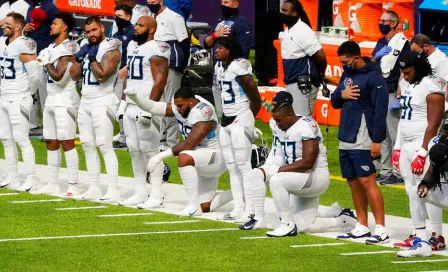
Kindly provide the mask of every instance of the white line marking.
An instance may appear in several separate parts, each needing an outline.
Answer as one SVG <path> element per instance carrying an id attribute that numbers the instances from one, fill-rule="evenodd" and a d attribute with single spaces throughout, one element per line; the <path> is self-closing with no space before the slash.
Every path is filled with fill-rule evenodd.
<path id="1" fill-rule="evenodd" d="M 448 261 L 448 259 L 433 259 L 431 260 L 423 260 L 407 261 L 393 261 L 390 263 L 398 264 L 402 264 L 417 263 L 421 263 L 438 262 L 444 262 Z"/>
<path id="2" fill-rule="evenodd" d="M 38 237 L 22 238 L 0 239 L 0 242 L 21 241 L 49 240 L 56 239 L 65 239 L 84 238 L 107 237 L 131 236 L 149 235 L 166 234 L 171 234 L 194 233 L 208 232 L 225 231 L 233 231 L 240 230 L 237 228 L 223 228 L 221 229 L 212 229 L 190 230 L 182 230 L 170 231 L 148 232 L 126 233 L 99 234 L 76 235 L 74 236 L 58 236 Z"/>
<path id="3" fill-rule="evenodd" d="M 330 246 L 334 246 L 345 245 L 345 243 L 326 243 L 324 244 L 316 244 L 300 245 L 290 245 L 290 247 L 294 248 L 298 248 L 313 247 L 317 247 Z"/>
<path id="4" fill-rule="evenodd" d="M 17 201 L 10 201 L 10 203 L 17 204 L 29 203 L 33 203 L 50 202 L 62 202 L 65 200 L 63 199 L 49 199 L 45 200 L 33 200 Z"/>
<path id="5" fill-rule="evenodd" d="M 448 272 L 448 270 L 434 270 L 432 271 L 419 271 L 422 272 Z"/>
<path id="6" fill-rule="evenodd" d="M 340 253 L 341 256 L 348 256 L 363 255 L 367 255 L 384 254 L 389 254 L 398 252 L 396 251 L 392 251 L 388 250 L 390 251 L 382 251 L 366 252 L 354 252 L 344 253 Z"/>
<path id="7" fill-rule="evenodd" d="M 153 213 L 134 213 L 130 214 L 110 214 L 102 215 L 98 215 L 98 217 L 118 217 L 135 216 L 141 216 L 150 215 Z"/>
<path id="8" fill-rule="evenodd" d="M 97 209 L 108 208 L 108 206 L 88 206 L 86 207 L 81 207 L 65 208 L 59 208 L 53 209 L 57 211 L 70 210 L 80 210 L 93 209 Z"/>
<path id="9" fill-rule="evenodd" d="M 147 225 L 162 224 L 171 224 L 188 223 L 193 223 L 200 222 L 200 220 L 187 220 L 183 221 L 174 221 L 158 222 L 145 222 L 143 223 Z"/>
<path id="10" fill-rule="evenodd" d="M 268 239 L 272 237 L 264 236 L 255 236 L 253 237 L 240 237 L 240 239 L 245 240 L 260 239 Z"/>
<path id="11" fill-rule="evenodd" d="M 5 196 L 18 195 L 18 193 L 4 193 L 0 194 L 0 196 Z"/>

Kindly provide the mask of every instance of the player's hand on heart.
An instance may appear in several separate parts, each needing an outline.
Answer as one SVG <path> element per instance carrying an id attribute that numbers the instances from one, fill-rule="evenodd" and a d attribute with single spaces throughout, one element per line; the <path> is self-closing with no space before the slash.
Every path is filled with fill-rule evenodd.
<path id="1" fill-rule="evenodd" d="M 345 89 L 341 94 L 342 99 L 347 100 L 357 100 L 360 95 L 360 90 L 358 86 L 359 85 L 354 85 L 348 84 Z"/>
<path id="2" fill-rule="evenodd" d="M 151 173 L 152 173 L 157 165 L 163 161 L 157 156 L 153 156 L 155 157 L 151 158 L 147 165 L 147 171 Z"/>
<path id="3" fill-rule="evenodd" d="M 81 47 L 79 51 L 77 52 L 75 56 L 75 60 L 79 63 L 81 63 L 85 57 L 89 52 L 92 46 L 91 44 L 85 44 L 85 45 Z"/>
<path id="4" fill-rule="evenodd" d="M 231 33 L 231 29 L 230 26 L 226 25 L 222 25 L 215 33 L 216 34 L 216 38 L 227 37 Z"/>

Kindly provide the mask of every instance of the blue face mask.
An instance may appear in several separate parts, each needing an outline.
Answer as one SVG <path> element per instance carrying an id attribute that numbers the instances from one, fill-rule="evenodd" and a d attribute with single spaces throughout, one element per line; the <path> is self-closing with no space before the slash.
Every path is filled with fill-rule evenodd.
<path id="1" fill-rule="evenodd" d="M 344 64 L 342 67 L 345 72 L 352 73 L 356 72 L 356 68 L 355 70 L 352 66 L 353 66 L 353 63 L 355 59 L 354 58 L 350 64 Z"/>

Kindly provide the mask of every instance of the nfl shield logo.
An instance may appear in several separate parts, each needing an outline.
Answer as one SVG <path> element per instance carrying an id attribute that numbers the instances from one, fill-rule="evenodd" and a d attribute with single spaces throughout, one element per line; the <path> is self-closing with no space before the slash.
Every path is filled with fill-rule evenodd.
<path id="1" fill-rule="evenodd" d="M 361 166 L 361 168 L 365 171 L 369 171 L 370 167 L 369 169 L 369 166 Z"/>

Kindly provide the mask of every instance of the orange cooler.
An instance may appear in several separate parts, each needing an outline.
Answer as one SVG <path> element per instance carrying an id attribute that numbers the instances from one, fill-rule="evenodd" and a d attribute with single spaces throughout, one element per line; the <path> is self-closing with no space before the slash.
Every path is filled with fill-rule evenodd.
<path id="1" fill-rule="evenodd" d="M 351 39 L 357 42 L 370 41 L 376 41 L 383 36 L 382 35 L 379 30 L 378 24 L 381 16 L 383 12 L 383 0 L 352 0 L 349 9 L 349 19 L 350 23 L 349 30 L 349 35 Z"/>
<path id="2" fill-rule="evenodd" d="M 348 15 L 350 3 L 350 0 L 333 0 L 333 26 L 336 27 L 348 27 L 349 25 Z"/>
<path id="3" fill-rule="evenodd" d="M 395 12 L 399 15 L 400 21 L 399 27 L 407 38 L 410 39 L 414 34 L 414 0 L 390 0 L 384 2 L 384 8 L 387 10 L 391 10 Z"/>
<path id="4" fill-rule="evenodd" d="M 312 28 L 315 32 L 317 30 L 318 16 L 318 11 L 319 7 L 318 5 L 319 1 L 317 0 L 300 0 L 307 15 L 311 23 Z"/>

